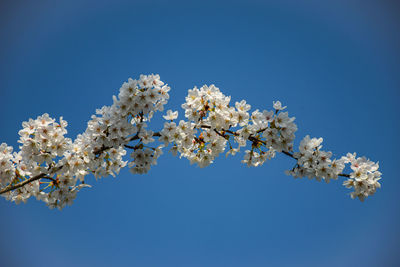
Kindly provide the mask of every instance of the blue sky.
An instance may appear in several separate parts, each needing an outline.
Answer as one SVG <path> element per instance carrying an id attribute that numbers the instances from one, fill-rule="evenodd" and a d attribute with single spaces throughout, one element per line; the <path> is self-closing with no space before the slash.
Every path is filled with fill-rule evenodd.
<path id="1" fill-rule="evenodd" d="M 273 100 L 279 100 L 288 107 L 289 114 L 296 117 L 298 128 L 296 144 L 306 135 L 324 138 L 324 147 L 338 157 L 349 152 L 356 152 L 380 163 L 383 174 L 382 189 L 363 203 L 351 199 L 341 180 L 326 184 L 304 179 L 296 180 L 283 173 L 294 165 L 292 160 L 281 155 L 259 168 L 248 168 L 240 163 L 241 155 L 231 158 L 220 157 L 208 168 L 202 169 L 190 165 L 188 161 L 165 153 L 147 175 L 133 176 L 126 169 L 115 179 L 111 177 L 96 181 L 90 178 L 93 187 L 82 191 L 73 205 L 61 211 L 48 209 L 44 204 L 33 199 L 26 204 L 16 205 L 0 199 L 0 256 L 3 266 L 399 266 L 400 235 L 398 155 L 399 137 L 400 51 L 399 16 L 400 6 L 393 1 L 364 0 L 328 1 L 107 1 L 71 1 L 1 1 L 0 6 L 0 120 L 1 124 L 0 141 L 17 147 L 18 133 L 22 122 L 47 112 L 53 117 L 63 116 L 69 123 L 69 136 L 74 137 L 85 129 L 87 121 L 97 108 L 112 103 L 112 97 L 128 77 L 136 78 L 141 74 L 158 73 L 172 88 L 167 109 L 179 110 L 189 88 L 213 83 L 234 101 L 247 100 L 254 109 L 271 109 Z"/>

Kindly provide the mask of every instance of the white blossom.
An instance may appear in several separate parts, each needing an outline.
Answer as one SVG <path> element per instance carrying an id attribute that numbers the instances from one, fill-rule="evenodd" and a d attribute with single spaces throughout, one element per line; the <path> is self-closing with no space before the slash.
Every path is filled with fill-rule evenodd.
<path id="1" fill-rule="evenodd" d="M 273 105 L 273 106 L 276 111 L 283 110 L 287 107 L 286 106 L 282 107 L 282 105 L 280 101 L 276 101 L 276 103 L 274 100 Z"/>
<path id="2" fill-rule="evenodd" d="M 168 114 L 163 116 L 163 118 L 166 120 L 173 120 L 177 118 L 178 116 L 178 111 L 172 112 L 172 110 L 168 110 L 167 113 Z"/>

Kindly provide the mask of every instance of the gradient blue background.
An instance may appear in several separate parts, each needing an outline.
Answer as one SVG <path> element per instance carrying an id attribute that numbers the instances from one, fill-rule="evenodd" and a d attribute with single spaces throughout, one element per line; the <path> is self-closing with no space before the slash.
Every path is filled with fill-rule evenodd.
<path id="1" fill-rule="evenodd" d="M 50 210 L 42 203 L 32 199 L 26 204 L 16 205 L 0 199 L 0 266 L 400 266 L 399 157 L 400 8 L 397 1 L 367 0 L 317 1 L 196 1 L 191 2 L 157 1 L 70 1 L 0 1 L 0 141 L 17 147 L 18 133 L 23 121 L 47 112 L 54 117 L 63 116 L 69 123 L 69 136 L 74 137 L 85 129 L 87 121 L 97 108 L 113 103 L 111 97 L 128 77 L 136 78 L 139 74 L 159 73 L 162 79 L 172 87 L 168 109 L 179 110 L 189 88 L 214 83 L 235 102 L 245 98 L 254 108 L 271 109 L 273 100 L 281 100 L 296 119 L 299 128 L 296 146 L 304 135 L 324 137 L 324 147 L 339 157 L 348 152 L 356 152 L 380 163 L 383 174 L 382 189 L 364 203 L 350 199 L 341 179 L 328 184 L 305 180 L 296 180 L 284 174 L 284 170 L 293 167 L 293 161 L 281 155 L 259 168 L 248 168 L 240 163 L 241 157 L 218 158 L 212 166 L 202 169 L 190 165 L 188 161 L 165 154 L 147 175 L 133 176 L 126 169 L 115 179 L 111 177 L 96 182 L 93 177 L 89 179 L 94 188 L 82 190 L 73 206 L 60 211 Z"/>

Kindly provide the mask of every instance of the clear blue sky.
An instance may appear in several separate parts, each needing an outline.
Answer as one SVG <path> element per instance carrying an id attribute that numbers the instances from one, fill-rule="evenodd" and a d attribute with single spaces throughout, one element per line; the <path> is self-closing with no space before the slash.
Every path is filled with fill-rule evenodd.
<path id="1" fill-rule="evenodd" d="M 259 168 L 248 168 L 240 163 L 241 157 L 229 158 L 219 157 L 211 167 L 201 169 L 190 165 L 188 161 L 165 154 L 147 176 L 133 176 L 126 169 L 115 179 L 111 177 L 98 181 L 90 179 L 94 187 L 81 191 L 73 206 L 60 211 L 50 210 L 42 203 L 32 199 L 26 204 L 16 205 L 0 199 L 0 266 L 97 266 L 399 266 L 400 228 L 398 153 L 399 149 L 400 41 L 400 5 L 393 1 L 375 0 L 305 1 L 186 1 L 70 1 L 0 1 L 0 141 L 17 147 L 18 132 L 23 121 L 47 112 L 54 117 L 63 116 L 69 123 L 69 136 L 74 137 L 85 129 L 87 121 L 97 108 L 112 103 L 112 97 L 128 77 L 137 77 L 141 74 L 158 73 L 172 88 L 168 109 L 179 110 L 189 88 L 214 83 L 235 102 L 245 98 L 254 108 L 271 109 L 273 100 L 281 100 L 295 118 L 299 128 L 296 144 L 306 135 L 324 138 L 324 147 L 339 157 L 348 152 L 356 152 L 380 163 L 383 174 L 382 189 L 363 203 L 350 199 L 341 179 L 328 184 L 305 180 L 296 180 L 284 174 L 284 170 L 292 166 L 293 161 L 281 155 Z"/>

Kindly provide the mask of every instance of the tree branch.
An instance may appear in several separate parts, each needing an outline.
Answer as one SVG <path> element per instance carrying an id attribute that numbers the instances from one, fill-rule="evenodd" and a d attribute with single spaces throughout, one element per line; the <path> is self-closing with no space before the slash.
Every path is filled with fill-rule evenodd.
<path id="1" fill-rule="evenodd" d="M 49 179 L 56 183 L 55 179 L 48 176 L 44 172 L 33 177 L 19 183 L 12 185 L 12 182 L 4 188 L 0 190 L 0 195 L 8 192 L 22 187 L 34 181 L 41 179 Z M 248 138 L 248 140 L 254 143 L 260 142 L 265 145 L 265 141 L 261 140 L 258 138 L 251 135 Z M 96 156 L 113 147 L 102 147 L 102 148 L 93 152 Z M 229 133 L 235 136 L 240 135 L 236 132 L 229 130 L 222 129 L 223 132 Z M 296 160 L 292 153 L 286 151 L 282 151 L 282 153 Z M 136 135 L 129 138 L 128 142 L 140 139 L 137 133 Z M 134 146 L 124 145 L 124 147 L 131 149 L 137 149 L 141 146 Z M 215 129 L 214 130 L 217 134 L 224 138 L 227 136 L 221 133 Z M 337 175 L 340 176 L 349 178 L 351 175 L 342 173 Z M 211 129 L 211 126 L 205 125 L 201 125 L 200 128 Z M 158 131 L 152 134 L 155 136 L 160 137 L 161 135 Z M 63 166 L 58 166 L 55 171 L 61 170 Z M 267 128 L 257 131 L 257 133 L 262 132 Z"/>
<path id="2" fill-rule="evenodd" d="M 0 190 L 0 194 L 3 194 L 8 192 L 22 187 L 25 185 L 37 180 L 42 179 L 48 179 L 53 181 L 54 183 L 56 180 L 50 177 L 43 173 L 40 174 L 21 182 L 14 185 L 13 186 L 11 182 L 7 187 L 3 188 L 5 189 Z"/>

